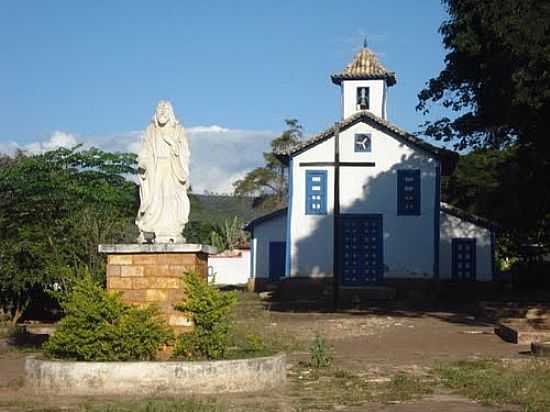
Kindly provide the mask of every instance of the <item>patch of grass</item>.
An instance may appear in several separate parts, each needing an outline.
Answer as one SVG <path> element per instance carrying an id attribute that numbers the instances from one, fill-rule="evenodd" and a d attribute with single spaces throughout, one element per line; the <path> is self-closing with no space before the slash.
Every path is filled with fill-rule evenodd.
<path id="1" fill-rule="evenodd" d="M 434 384 L 422 378 L 401 372 L 396 375 L 392 376 L 389 382 L 381 384 L 381 389 L 377 396 L 377 399 L 383 401 L 406 401 L 419 398 L 425 395 L 433 393 L 433 388 Z"/>
<path id="2" fill-rule="evenodd" d="M 147 400 L 128 402 L 115 402 L 95 404 L 90 403 L 82 405 L 81 410 L 88 412 L 223 412 L 227 410 L 220 405 L 213 402 L 206 401 L 186 400 L 162 400 Z"/>
<path id="3" fill-rule="evenodd" d="M 526 412 L 550 411 L 550 365 L 548 361 L 531 360 L 524 362 L 518 362 L 491 360 L 479 360 L 477 361 L 462 361 L 438 365 L 435 370 L 440 377 L 443 385 L 455 390 L 465 396 L 492 405 L 514 404 L 518 405 Z"/>
<path id="4" fill-rule="evenodd" d="M 410 374 L 400 373 L 385 381 L 371 381 L 365 374 L 357 374 L 345 369 L 331 367 L 322 369 L 307 367 L 303 363 L 292 369 L 291 375 L 291 395 L 303 410 L 325 410 L 337 408 L 343 406 L 356 406 L 371 402 L 381 402 L 404 401 L 415 399 L 432 392 L 433 383 Z"/>

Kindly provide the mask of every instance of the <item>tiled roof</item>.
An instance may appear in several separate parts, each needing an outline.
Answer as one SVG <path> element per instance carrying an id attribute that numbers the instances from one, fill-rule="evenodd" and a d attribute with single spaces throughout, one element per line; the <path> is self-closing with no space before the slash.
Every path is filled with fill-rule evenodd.
<path id="1" fill-rule="evenodd" d="M 364 47 L 355 55 L 352 62 L 346 66 L 342 72 L 331 76 L 332 81 L 336 84 L 340 84 L 342 80 L 357 80 L 380 79 L 386 79 L 388 86 L 393 86 L 396 82 L 395 73 L 387 70 L 380 62 L 374 53 L 369 48 Z"/>
<path id="2" fill-rule="evenodd" d="M 498 224 L 492 222 L 487 219 L 474 215 L 464 210 L 443 202 L 440 202 L 441 211 L 445 213 L 459 218 L 463 220 L 488 229 L 491 230 L 495 230 L 499 228 Z"/>
<path id="3" fill-rule="evenodd" d="M 419 148 L 439 158 L 442 157 L 455 156 L 454 152 L 434 146 L 411 134 L 386 120 L 368 111 L 360 111 L 348 117 L 338 124 L 331 127 L 303 142 L 293 147 L 285 152 L 276 152 L 276 156 L 292 156 L 328 139 L 334 135 L 337 127 L 342 131 L 353 125 L 362 121 L 379 126 L 382 129 L 395 135 L 414 146 Z"/>
<path id="4" fill-rule="evenodd" d="M 243 228 L 245 231 L 249 231 L 253 230 L 254 226 L 258 226 L 257 225 L 270 220 L 274 218 L 282 215 L 286 215 L 287 211 L 287 207 L 283 207 L 285 208 L 278 209 L 255 219 L 246 224 Z"/>

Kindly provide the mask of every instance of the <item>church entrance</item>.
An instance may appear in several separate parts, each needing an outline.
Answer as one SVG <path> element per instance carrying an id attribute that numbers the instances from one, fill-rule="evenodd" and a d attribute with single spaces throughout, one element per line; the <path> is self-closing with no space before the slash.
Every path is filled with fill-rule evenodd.
<path id="1" fill-rule="evenodd" d="M 339 248 L 339 262 L 342 286 L 368 286 L 382 281 L 383 277 L 383 219 L 381 214 L 349 214 L 339 216 L 340 233 Z"/>

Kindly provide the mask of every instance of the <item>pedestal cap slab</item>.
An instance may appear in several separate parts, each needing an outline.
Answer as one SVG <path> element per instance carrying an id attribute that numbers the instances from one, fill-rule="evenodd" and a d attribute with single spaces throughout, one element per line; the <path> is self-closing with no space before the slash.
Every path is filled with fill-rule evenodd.
<path id="1" fill-rule="evenodd" d="M 155 253 L 203 253 L 209 255 L 217 254 L 217 249 L 213 246 L 201 244 L 179 243 L 164 243 L 136 244 L 100 244 L 98 247 L 98 252 L 108 254 L 132 254 Z"/>

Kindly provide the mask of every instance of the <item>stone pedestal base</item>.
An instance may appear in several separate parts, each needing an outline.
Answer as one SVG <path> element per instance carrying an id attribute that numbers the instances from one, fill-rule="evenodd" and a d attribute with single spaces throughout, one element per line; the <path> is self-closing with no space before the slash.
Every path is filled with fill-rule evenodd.
<path id="1" fill-rule="evenodd" d="M 216 253 L 216 249 L 210 246 L 195 244 L 127 244 L 109 245 L 99 245 L 99 252 L 107 255 L 107 290 L 121 292 L 124 302 L 137 305 L 156 304 L 169 325 L 179 334 L 192 328 L 192 322 L 186 314 L 175 310 L 173 306 L 184 299 L 183 278 L 185 272 L 194 271 L 200 273 L 206 280 L 208 273 L 208 255 Z"/>

